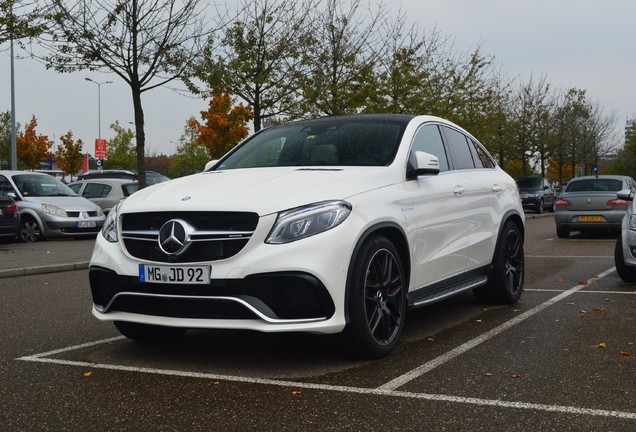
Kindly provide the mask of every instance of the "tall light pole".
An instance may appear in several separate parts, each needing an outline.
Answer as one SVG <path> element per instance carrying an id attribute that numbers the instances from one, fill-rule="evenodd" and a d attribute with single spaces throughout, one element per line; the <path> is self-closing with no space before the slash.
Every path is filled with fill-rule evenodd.
<path id="1" fill-rule="evenodd" d="M 113 81 L 97 82 L 93 80 L 90 78 L 86 77 L 85 80 L 95 83 L 98 87 L 98 139 L 102 140 L 101 139 L 101 85 L 113 83 Z"/>

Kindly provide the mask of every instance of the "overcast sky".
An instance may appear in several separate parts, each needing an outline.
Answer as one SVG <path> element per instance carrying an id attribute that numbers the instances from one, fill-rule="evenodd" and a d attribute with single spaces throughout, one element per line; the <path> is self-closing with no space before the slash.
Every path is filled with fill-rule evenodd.
<path id="1" fill-rule="evenodd" d="M 634 48 L 636 41 L 636 0 L 384 0 L 388 5 L 396 9 L 400 6 L 421 29 L 437 31 L 452 38 L 456 52 L 471 51 L 479 44 L 485 54 L 493 55 L 507 76 L 526 79 L 532 74 L 536 77 L 545 76 L 552 86 L 559 89 L 578 88 L 586 89 L 588 97 L 604 106 L 608 112 L 616 113 L 616 129 L 622 131 L 627 118 L 636 117 L 636 56 Z M 94 153 L 94 140 L 98 134 L 98 86 L 83 79 L 89 77 L 97 82 L 114 81 L 101 86 L 101 136 L 108 139 L 114 135 L 108 126 L 116 120 L 133 129 L 132 100 L 128 86 L 116 75 L 91 72 L 59 74 L 32 60 L 17 60 L 15 64 L 17 121 L 24 125 L 34 113 L 38 120 L 38 132 L 56 140 L 70 130 L 85 143 L 84 150 Z M 149 153 L 173 154 L 187 118 L 207 108 L 207 101 L 190 98 L 166 88 L 159 88 L 142 94 L 146 123 L 146 148 Z M 10 110 L 10 79 L 9 50 L 0 52 L 0 111 Z"/>

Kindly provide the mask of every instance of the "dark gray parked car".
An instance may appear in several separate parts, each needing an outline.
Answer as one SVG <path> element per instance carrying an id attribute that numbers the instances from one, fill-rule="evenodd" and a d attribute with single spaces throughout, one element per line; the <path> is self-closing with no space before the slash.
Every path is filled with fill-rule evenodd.
<path id="1" fill-rule="evenodd" d="M 567 185 L 564 191 L 557 199 L 555 205 L 555 218 L 557 234 L 559 238 L 568 238 L 571 231 L 589 232 L 594 231 L 605 231 L 620 232 L 623 219 L 631 202 L 617 197 L 617 192 L 624 190 L 636 191 L 636 183 L 630 176 L 605 176 L 585 176 L 572 179 Z"/>
<path id="2" fill-rule="evenodd" d="M 523 177 L 515 179 L 515 181 L 519 190 L 524 210 L 529 209 L 533 210 L 537 213 L 543 213 L 543 210 L 554 211 L 554 203 L 556 195 L 552 181 L 546 178 L 536 177 Z"/>
<path id="3" fill-rule="evenodd" d="M 18 235 L 20 228 L 20 222 L 17 205 L 13 198 L 8 196 L 2 196 L 0 192 L 0 240 L 12 240 Z"/>

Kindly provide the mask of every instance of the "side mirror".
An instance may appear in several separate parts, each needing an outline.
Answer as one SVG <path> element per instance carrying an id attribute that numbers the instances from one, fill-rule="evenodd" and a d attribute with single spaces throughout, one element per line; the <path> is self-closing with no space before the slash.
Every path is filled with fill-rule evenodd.
<path id="1" fill-rule="evenodd" d="M 14 192 L 8 192 L 6 195 L 9 197 L 13 198 L 15 200 L 19 200 L 19 199 L 16 193 Z"/>
<path id="2" fill-rule="evenodd" d="M 214 160 L 210 161 L 205 164 L 204 171 L 207 171 L 213 168 L 217 164 L 218 160 Z"/>
<path id="3" fill-rule="evenodd" d="M 414 161 L 413 161 L 415 165 L 414 169 L 412 168 L 407 177 L 410 179 L 414 179 L 420 176 L 425 175 L 435 175 L 439 174 L 440 170 L 439 165 L 439 161 L 438 157 L 432 154 L 420 151 L 416 151 Z"/>
<path id="4" fill-rule="evenodd" d="M 633 201 L 635 194 L 634 190 L 629 189 L 625 189 L 618 192 L 617 193 L 617 197 L 624 200 L 629 201 Z"/>

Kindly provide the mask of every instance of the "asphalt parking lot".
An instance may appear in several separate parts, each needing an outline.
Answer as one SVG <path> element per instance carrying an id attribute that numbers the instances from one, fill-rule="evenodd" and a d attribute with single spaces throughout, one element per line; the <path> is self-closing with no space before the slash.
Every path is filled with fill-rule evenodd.
<path id="1" fill-rule="evenodd" d="M 519 303 L 511 306 L 480 305 L 469 294 L 409 313 L 407 328 L 394 355 L 378 361 L 361 361 L 341 356 L 331 337 L 299 334 L 263 334 L 244 332 L 190 331 L 182 341 L 167 345 L 143 345 L 121 338 L 110 324 L 97 322 L 91 315 L 86 270 L 43 273 L 1 278 L 0 331 L 4 332 L 0 372 L 4 384 L 0 392 L 4 407 L 0 414 L 0 430 L 227 430 L 450 431 L 635 431 L 636 423 L 636 286 L 621 282 L 613 267 L 614 236 L 574 236 L 569 240 L 556 239 L 550 215 L 535 219 L 528 216 L 526 245 L 526 290 Z"/>

